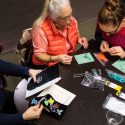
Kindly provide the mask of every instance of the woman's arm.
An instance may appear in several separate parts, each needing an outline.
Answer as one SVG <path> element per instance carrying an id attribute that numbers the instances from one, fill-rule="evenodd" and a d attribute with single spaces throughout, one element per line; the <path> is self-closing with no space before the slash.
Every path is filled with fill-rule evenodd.
<path id="1" fill-rule="evenodd" d="M 27 109 L 22 115 L 22 113 L 12 114 L 6 114 L 0 113 L 0 125 L 29 125 L 27 123 L 31 120 L 35 119 L 39 119 L 40 116 L 43 109 L 43 105 L 39 104 L 32 106 Z"/>
<path id="2" fill-rule="evenodd" d="M 24 121 L 21 113 L 13 114 L 6 114 L 0 113 L 0 125 L 21 125 L 26 123 L 26 121 Z"/>
<path id="3" fill-rule="evenodd" d="M 29 71 L 28 73 L 29 69 L 27 67 L 19 66 L 21 65 L 14 64 L 1 60 L 0 61 L 0 71 L 1 73 L 6 75 L 17 76 L 28 77 L 29 75 Z"/>

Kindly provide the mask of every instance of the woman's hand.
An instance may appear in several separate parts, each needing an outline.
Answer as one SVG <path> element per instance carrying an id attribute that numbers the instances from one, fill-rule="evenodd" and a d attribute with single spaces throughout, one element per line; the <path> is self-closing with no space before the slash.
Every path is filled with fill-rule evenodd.
<path id="1" fill-rule="evenodd" d="M 108 52 L 109 48 L 109 44 L 105 41 L 102 41 L 100 48 L 101 52 Z"/>
<path id="2" fill-rule="evenodd" d="M 73 57 L 65 54 L 61 54 L 57 56 L 57 62 L 61 62 L 61 63 L 69 65 L 70 63 L 71 65 L 72 58 Z"/>
<path id="3" fill-rule="evenodd" d="M 36 81 L 36 75 L 42 71 L 43 70 L 39 70 L 29 69 L 29 77 L 30 75 L 33 79 L 35 83 Z"/>
<path id="4" fill-rule="evenodd" d="M 88 47 L 88 43 L 87 38 L 83 37 L 81 38 L 79 38 L 78 43 L 81 44 L 86 50 Z"/>
<path id="5" fill-rule="evenodd" d="M 111 54 L 109 55 L 115 56 L 119 56 L 121 58 L 125 58 L 125 51 L 119 46 L 114 46 L 116 47 L 112 47 L 107 51 Z"/>
<path id="6" fill-rule="evenodd" d="M 27 120 L 25 121 L 29 120 L 38 119 L 40 116 L 43 109 L 43 106 L 40 104 L 36 104 L 38 105 L 32 106 L 25 111 L 22 116 L 24 120 Z"/>

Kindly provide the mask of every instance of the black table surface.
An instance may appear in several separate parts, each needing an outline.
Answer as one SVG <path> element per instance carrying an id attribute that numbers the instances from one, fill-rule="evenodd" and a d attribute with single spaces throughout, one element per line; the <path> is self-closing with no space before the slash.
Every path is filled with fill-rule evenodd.
<path id="1" fill-rule="evenodd" d="M 107 68 L 117 72 L 120 73 L 119 71 L 111 66 L 112 63 L 118 59 L 118 57 L 112 57 L 108 55 L 106 55 L 109 60 L 105 67 L 97 60 L 93 54 L 93 53 L 98 51 L 98 48 L 95 41 L 94 40 L 90 40 L 90 45 L 88 49 L 86 50 L 85 50 L 82 48 L 78 50 L 74 55 L 83 53 L 90 52 L 95 60 L 94 62 L 83 64 L 78 65 L 74 57 L 72 63 L 72 64 L 67 66 L 65 65 L 59 64 L 60 75 L 62 78 L 62 80 L 56 84 L 68 90 L 76 95 L 75 99 L 74 99 L 68 107 L 66 112 L 61 120 L 58 120 L 52 117 L 45 112 L 43 111 L 39 120 L 36 120 L 33 122 L 37 124 L 35 125 L 107 125 L 106 114 L 107 110 L 105 109 L 103 109 L 102 105 L 109 94 L 112 94 L 114 97 L 116 92 L 116 91 L 111 88 L 104 86 L 104 91 L 102 91 L 83 86 L 81 85 L 82 77 L 80 78 L 75 78 L 74 79 L 73 74 L 83 73 L 86 71 L 91 71 L 93 67 L 94 68 L 99 69 L 99 67 L 102 71 L 102 75 L 107 78 L 111 81 L 115 83 L 119 84 L 118 82 L 112 79 L 108 78 L 106 73 L 105 70 Z M 125 119 L 121 124 L 121 125 L 125 125 Z M 121 84 L 123 87 L 124 88 L 124 84 Z"/>

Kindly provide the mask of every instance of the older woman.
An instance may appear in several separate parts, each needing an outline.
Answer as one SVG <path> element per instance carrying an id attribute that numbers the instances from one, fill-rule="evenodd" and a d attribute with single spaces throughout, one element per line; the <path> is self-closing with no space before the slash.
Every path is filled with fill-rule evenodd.
<path id="1" fill-rule="evenodd" d="M 80 37 L 79 35 L 77 22 L 73 16 L 72 15 L 72 9 L 69 0 L 46 0 L 46 2 L 44 10 L 46 10 L 46 12 L 44 11 L 40 17 L 34 22 L 33 27 L 32 34 L 32 38 L 34 50 L 33 59 L 33 63 L 36 65 L 43 65 L 50 66 L 58 62 L 65 64 L 70 64 L 72 60 L 72 56 L 69 56 L 74 52 L 77 42 L 83 46 L 85 48 L 89 47 L 88 46 L 88 43 L 86 38 L 85 37 L 81 38 Z"/>

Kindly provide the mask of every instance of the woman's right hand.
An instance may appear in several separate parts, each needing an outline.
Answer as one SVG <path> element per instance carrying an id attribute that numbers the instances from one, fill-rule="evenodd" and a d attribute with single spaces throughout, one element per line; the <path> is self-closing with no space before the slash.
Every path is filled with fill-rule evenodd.
<path id="1" fill-rule="evenodd" d="M 109 44 L 105 41 L 102 41 L 101 44 L 100 48 L 101 52 L 108 52 L 109 48 Z"/>
<path id="2" fill-rule="evenodd" d="M 63 64 L 67 64 L 67 65 L 71 64 L 72 58 L 73 57 L 65 54 L 60 54 L 59 56 L 58 54 L 58 57 L 57 61 L 63 63 Z"/>

